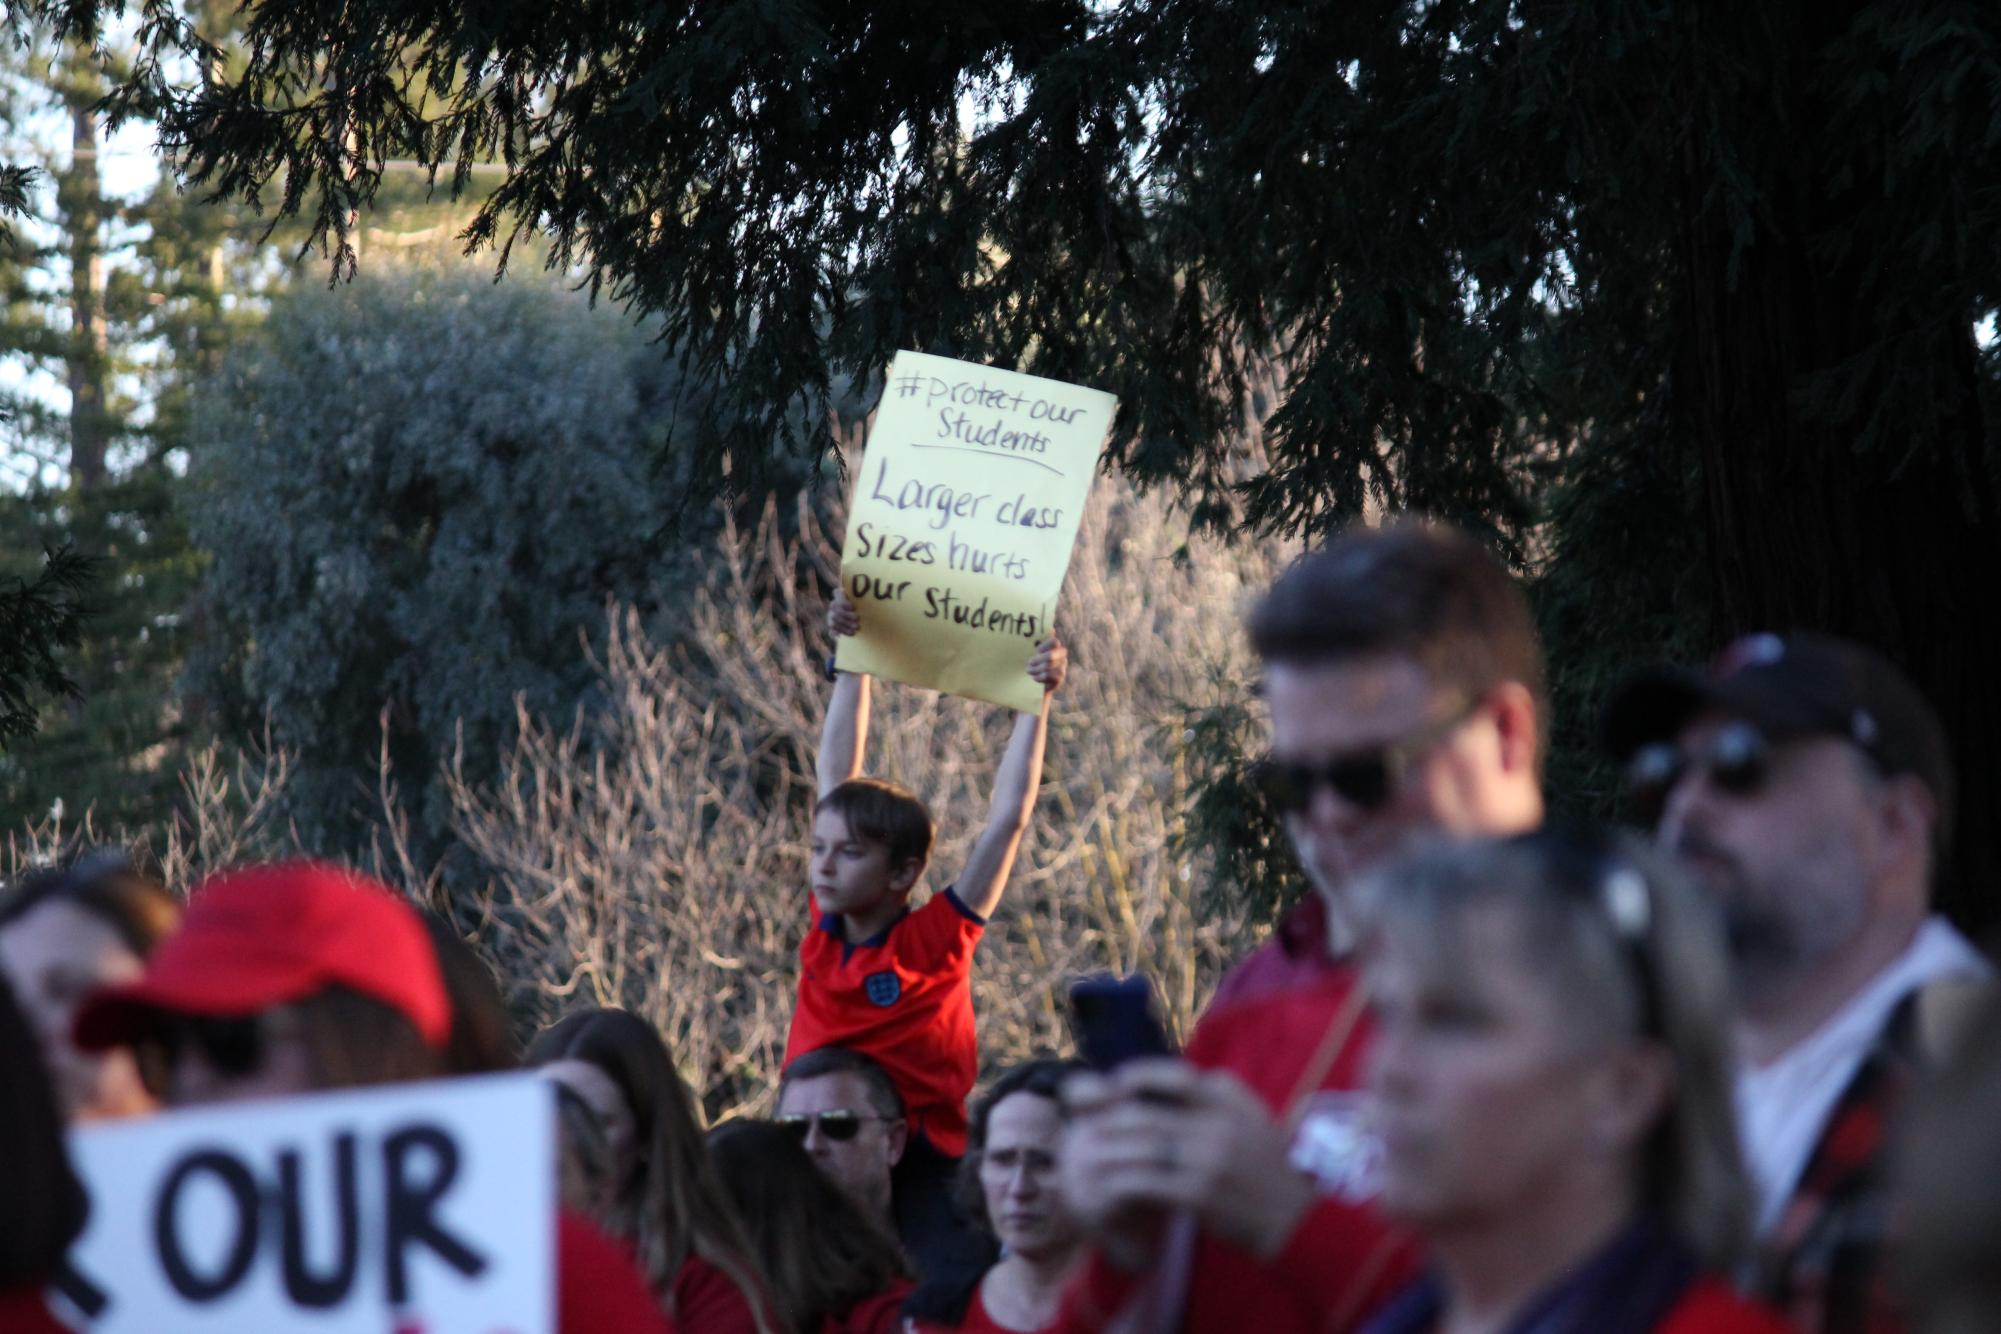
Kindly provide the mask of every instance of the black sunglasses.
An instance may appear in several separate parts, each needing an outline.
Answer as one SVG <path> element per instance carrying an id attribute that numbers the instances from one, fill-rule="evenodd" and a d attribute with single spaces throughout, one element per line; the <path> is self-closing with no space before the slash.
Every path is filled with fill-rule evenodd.
<path id="1" fill-rule="evenodd" d="M 1770 775 L 1771 744 L 1761 730 L 1746 722 L 1730 722 L 1713 731 L 1699 754 L 1691 756 L 1673 741 L 1661 741 L 1643 747 L 1634 753 L 1625 770 L 1625 790 L 1640 818 L 1650 825 L 1657 823 L 1664 811 L 1669 795 L 1691 768 L 1700 769 L 1715 788 L 1737 796 L 1755 795 Z"/>
<path id="2" fill-rule="evenodd" d="M 1288 815 L 1306 811 L 1319 787 L 1329 787 L 1348 804 L 1369 812 L 1384 806 L 1401 786 L 1413 765 L 1446 737 L 1463 725 L 1479 707 L 1478 700 L 1391 743 L 1339 754 L 1311 764 L 1268 757 L 1255 762 L 1250 773 L 1252 783 L 1275 810 Z"/>
<path id="3" fill-rule="evenodd" d="M 845 1142 L 853 1139 L 859 1132 L 862 1122 L 872 1120 L 889 1122 L 899 1119 L 845 1109 L 837 1109 L 811 1114 L 781 1114 L 774 1119 L 774 1123 L 803 1144 L 816 1121 L 823 1136 L 834 1142 Z"/>
<path id="4" fill-rule="evenodd" d="M 264 1058 L 264 1036 L 257 1016 L 209 1016 L 167 1013 L 133 1045 L 142 1083 L 157 1097 L 164 1097 L 169 1087 L 170 1073 L 189 1050 L 197 1050 L 214 1071 L 232 1077 L 246 1076 L 259 1068 Z"/>

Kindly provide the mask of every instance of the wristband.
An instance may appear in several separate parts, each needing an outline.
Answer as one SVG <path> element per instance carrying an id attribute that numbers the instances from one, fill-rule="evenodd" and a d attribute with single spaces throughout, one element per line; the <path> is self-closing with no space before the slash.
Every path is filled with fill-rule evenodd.
<path id="1" fill-rule="evenodd" d="M 830 653 L 826 658 L 823 665 L 826 679 L 829 683 L 837 682 L 840 674 L 836 664 L 836 654 Z"/>

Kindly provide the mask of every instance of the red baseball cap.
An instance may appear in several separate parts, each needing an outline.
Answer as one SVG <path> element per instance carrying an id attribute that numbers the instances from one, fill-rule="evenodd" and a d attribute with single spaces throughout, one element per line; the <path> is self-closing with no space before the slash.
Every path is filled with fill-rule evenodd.
<path id="1" fill-rule="evenodd" d="M 75 1041 L 86 1050 L 126 1045 L 149 1029 L 156 1011 L 220 1017 L 247 1016 L 315 994 L 329 986 L 343 986 L 394 1007 L 433 1048 L 445 1045 L 451 1025 L 451 1007 L 438 961 L 423 922 L 409 903 L 389 888 L 355 872 L 323 863 L 300 861 L 243 868 L 213 877 L 194 890 L 181 926 L 155 949 L 138 981 L 97 991 L 80 1009 L 75 1026 Z"/>

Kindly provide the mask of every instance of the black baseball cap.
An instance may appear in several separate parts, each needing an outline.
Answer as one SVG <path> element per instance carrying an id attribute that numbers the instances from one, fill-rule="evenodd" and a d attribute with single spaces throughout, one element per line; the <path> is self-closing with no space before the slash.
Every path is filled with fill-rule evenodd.
<path id="1" fill-rule="evenodd" d="M 1648 744 L 1673 740 L 1700 712 L 1715 711 L 1745 720 L 1775 739 L 1822 735 L 1843 738 L 1858 747 L 1885 777 L 1913 774 L 1927 786 L 1938 811 L 1936 835 L 1943 845 L 1951 824 L 1956 786 L 1949 748 L 1937 715 L 1906 675 L 1879 652 L 1852 641 L 1815 633 L 1764 634 L 1749 635 L 1730 644 L 1705 672 L 1668 666 L 1645 667 L 1628 675 L 1614 691 L 1603 716 L 1602 740 L 1612 757 L 1623 763 Z"/>

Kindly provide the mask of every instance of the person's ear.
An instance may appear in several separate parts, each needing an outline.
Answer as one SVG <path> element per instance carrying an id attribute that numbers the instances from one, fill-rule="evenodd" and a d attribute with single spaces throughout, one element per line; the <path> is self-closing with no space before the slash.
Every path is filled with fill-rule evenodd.
<path id="1" fill-rule="evenodd" d="M 1535 696 L 1521 682 L 1505 681 L 1489 690 L 1487 706 L 1494 720 L 1499 746 L 1499 760 L 1504 772 L 1534 775 L 1538 758 L 1539 736 L 1538 730 L 1539 714 Z"/>
<path id="2" fill-rule="evenodd" d="M 888 1126 L 886 1137 L 888 1149 L 889 1166 L 893 1168 L 900 1163 L 908 1146 L 908 1123 L 899 1119 Z"/>
<path id="3" fill-rule="evenodd" d="M 890 891 L 896 893 L 908 893 L 913 887 L 925 868 L 925 858 L 910 858 L 899 865 L 892 871 L 888 883 Z"/>
<path id="4" fill-rule="evenodd" d="M 1914 775 L 1905 774 L 1884 781 L 1878 806 L 1879 853 L 1882 866 L 1911 865 L 1923 867 L 1932 851 L 1938 816 L 1937 804 L 1928 787 Z"/>
<path id="5" fill-rule="evenodd" d="M 1652 1041 L 1625 1045 L 1609 1054 L 1590 1109 L 1592 1141 L 1608 1152 L 1625 1153 L 1637 1149 L 1668 1109 L 1674 1094 L 1676 1079 L 1672 1057 L 1664 1047 Z"/>

